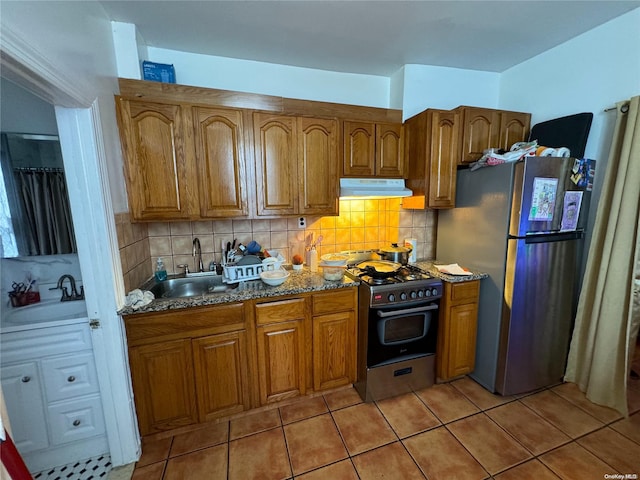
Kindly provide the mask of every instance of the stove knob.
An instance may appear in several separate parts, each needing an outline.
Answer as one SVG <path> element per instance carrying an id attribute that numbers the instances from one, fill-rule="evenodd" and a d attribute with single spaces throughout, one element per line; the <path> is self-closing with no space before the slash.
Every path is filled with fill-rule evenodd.
<path id="1" fill-rule="evenodd" d="M 404 301 L 405 300 L 407 299 L 407 295 L 406 292 L 402 292 L 400 295 L 400 299 Z"/>
<path id="2" fill-rule="evenodd" d="M 410 296 L 412 299 L 416 299 L 418 297 L 418 293 L 416 291 L 412 291 L 410 294 Z"/>
<path id="3" fill-rule="evenodd" d="M 388 301 L 390 302 L 394 302 L 395 300 L 395 295 L 393 294 L 389 294 L 388 297 Z"/>
<path id="4" fill-rule="evenodd" d="M 425 290 L 425 294 L 427 297 L 431 296 L 431 291 L 428 289 Z"/>
<path id="5" fill-rule="evenodd" d="M 425 292 L 423 290 L 419 290 L 418 292 L 418 296 L 419 298 L 423 298 L 425 296 Z"/>
<path id="6" fill-rule="evenodd" d="M 433 293 L 431 294 L 435 296 L 438 295 L 438 290 L 435 288 L 433 288 L 431 292 Z"/>

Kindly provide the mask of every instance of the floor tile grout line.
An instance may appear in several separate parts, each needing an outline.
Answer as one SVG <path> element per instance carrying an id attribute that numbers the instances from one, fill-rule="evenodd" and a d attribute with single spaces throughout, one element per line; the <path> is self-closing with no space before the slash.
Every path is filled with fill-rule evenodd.
<path id="1" fill-rule="evenodd" d="M 549 391 L 558 397 L 570 403 L 581 411 L 585 413 L 604 425 L 608 425 L 608 423 L 601 420 L 597 417 L 583 408 L 579 405 L 568 398 L 566 398 L 563 396 L 553 391 L 553 389 L 549 389 Z M 598 404 L 593 404 L 596 405 Z"/>

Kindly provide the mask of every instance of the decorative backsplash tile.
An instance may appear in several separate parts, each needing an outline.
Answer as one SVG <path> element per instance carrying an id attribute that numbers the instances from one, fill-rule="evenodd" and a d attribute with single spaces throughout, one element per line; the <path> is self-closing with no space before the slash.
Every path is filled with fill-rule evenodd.
<path id="1" fill-rule="evenodd" d="M 307 227 L 303 229 L 298 228 L 298 217 L 255 220 L 244 219 L 185 222 L 130 223 L 129 213 L 116 214 L 116 223 L 125 288 L 127 292 L 139 286 L 152 275 L 156 259 L 162 257 L 169 273 L 181 273 L 180 264 L 188 264 L 191 271 L 195 271 L 195 262 L 192 253 L 194 238 L 199 238 L 205 269 L 212 260 L 219 263 L 225 244 L 235 239 L 246 245 L 253 240 L 269 250 L 277 250 L 288 260 L 295 250 L 303 249 L 305 239 L 312 237 L 316 240 L 322 235 L 322 242 L 318 245 L 319 255 L 344 250 L 376 249 L 410 238 L 417 238 L 417 258 L 433 259 L 435 251 L 435 232 L 437 215 L 434 210 L 402 210 L 399 199 L 378 200 L 340 200 L 340 217 L 306 216 Z"/>

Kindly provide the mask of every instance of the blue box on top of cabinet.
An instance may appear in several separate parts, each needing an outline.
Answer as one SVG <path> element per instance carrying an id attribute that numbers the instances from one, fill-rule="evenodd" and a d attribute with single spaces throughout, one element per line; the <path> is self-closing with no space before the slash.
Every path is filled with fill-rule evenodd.
<path id="1" fill-rule="evenodd" d="M 171 64 L 164 64 L 147 61 L 143 61 L 142 67 L 144 80 L 154 81 L 168 83 L 176 83 L 175 74 L 175 67 Z"/>

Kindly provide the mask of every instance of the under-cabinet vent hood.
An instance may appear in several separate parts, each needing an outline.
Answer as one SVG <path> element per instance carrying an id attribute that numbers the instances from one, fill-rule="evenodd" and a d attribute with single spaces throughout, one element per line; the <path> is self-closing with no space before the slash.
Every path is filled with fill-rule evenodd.
<path id="1" fill-rule="evenodd" d="M 401 179 L 365 178 L 340 178 L 340 198 L 346 199 L 361 198 L 378 198 L 401 197 L 407 197 L 412 195 L 412 191 L 405 187 L 405 181 Z"/>

